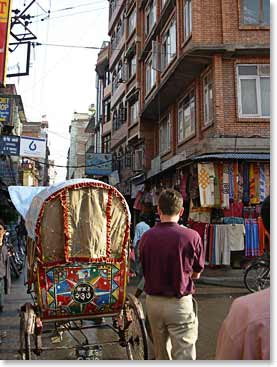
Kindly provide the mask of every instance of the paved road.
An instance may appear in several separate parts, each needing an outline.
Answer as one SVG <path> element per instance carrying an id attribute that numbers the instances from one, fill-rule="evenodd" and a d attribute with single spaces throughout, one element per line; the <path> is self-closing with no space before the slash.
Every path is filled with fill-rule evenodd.
<path id="1" fill-rule="evenodd" d="M 235 297 L 246 294 L 245 288 L 229 288 L 199 284 L 197 290 L 196 298 L 199 306 L 199 337 L 197 345 L 197 360 L 214 360 L 217 333 L 221 323 L 227 313 L 231 303 Z M 6 298 L 6 304 L 4 312 L 0 316 L 0 330 L 7 330 L 7 336 L 0 347 L 0 355 L 2 360 L 7 360 L 20 359 L 17 352 L 19 345 L 19 320 L 18 313 L 21 305 L 32 299 L 26 293 L 23 283 L 23 274 L 20 279 L 13 282 L 11 295 Z M 62 351 L 57 350 L 43 353 L 40 358 L 46 360 L 52 359 L 56 360 L 71 359 L 76 359 L 74 350 L 67 349 Z M 116 346 L 104 347 L 103 352 L 103 359 L 109 360 L 114 359 L 127 359 L 126 352 L 122 347 L 115 345 Z M 100 343 L 113 339 L 117 336 L 109 331 L 95 329 L 89 333 L 89 341 L 94 342 L 100 341 Z M 44 342 L 44 345 L 53 346 L 72 346 L 72 339 L 64 335 L 63 342 L 53 345 L 49 336 Z M 134 293 L 135 286 L 131 285 L 127 287 L 130 293 Z M 142 296 L 141 300 L 144 305 L 145 302 L 145 296 Z"/>

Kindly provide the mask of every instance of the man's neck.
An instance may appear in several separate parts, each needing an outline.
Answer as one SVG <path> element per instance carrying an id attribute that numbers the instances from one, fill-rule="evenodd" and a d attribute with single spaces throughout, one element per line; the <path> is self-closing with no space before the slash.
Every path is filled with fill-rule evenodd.
<path id="1" fill-rule="evenodd" d="M 175 216 L 171 216 L 160 214 L 160 219 L 161 223 L 167 222 L 178 223 L 179 219 L 179 215 Z"/>

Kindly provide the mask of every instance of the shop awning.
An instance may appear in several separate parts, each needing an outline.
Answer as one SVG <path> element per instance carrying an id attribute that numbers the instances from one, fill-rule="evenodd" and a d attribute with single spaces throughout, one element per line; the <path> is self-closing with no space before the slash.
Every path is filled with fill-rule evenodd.
<path id="1" fill-rule="evenodd" d="M 268 153 L 216 153 L 212 154 L 208 154 L 191 158 L 191 160 L 196 161 L 208 160 L 217 159 L 226 159 L 247 160 L 266 160 L 266 161 L 270 160 L 270 154 Z"/>

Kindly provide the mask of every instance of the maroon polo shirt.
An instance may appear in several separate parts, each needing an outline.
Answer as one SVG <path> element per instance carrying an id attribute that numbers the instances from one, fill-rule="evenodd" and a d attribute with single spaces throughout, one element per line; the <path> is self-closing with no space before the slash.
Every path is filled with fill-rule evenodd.
<path id="1" fill-rule="evenodd" d="M 145 281 L 145 292 L 149 295 L 165 296 L 181 298 L 182 296 L 195 293 L 195 288 L 194 283 L 191 278 L 192 272 L 200 273 L 204 268 L 204 252 L 200 236 L 197 232 L 173 222 L 164 222 L 162 223 L 157 223 L 156 226 L 144 233 L 140 241 L 140 255 Z"/>

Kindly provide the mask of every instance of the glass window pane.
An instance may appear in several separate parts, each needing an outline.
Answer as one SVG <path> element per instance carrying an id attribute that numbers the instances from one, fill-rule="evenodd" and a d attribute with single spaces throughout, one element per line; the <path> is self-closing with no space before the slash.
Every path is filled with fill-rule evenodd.
<path id="1" fill-rule="evenodd" d="M 243 23 L 246 24 L 259 24 L 259 10 L 260 0 L 244 0 L 243 3 Z"/>
<path id="2" fill-rule="evenodd" d="M 186 137 L 190 136 L 191 132 L 191 127 L 190 110 L 190 106 L 187 106 L 184 111 L 184 125 L 185 135 L 184 133 L 185 137 Z"/>
<path id="3" fill-rule="evenodd" d="M 179 142 L 183 140 L 183 110 L 181 107 L 178 112 L 178 140 Z"/>
<path id="4" fill-rule="evenodd" d="M 261 95 L 261 104 L 262 116 L 269 116 L 270 114 L 270 79 L 268 78 L 262 78 L 260 79 Z"/>
<path id="5" fill-rule="evenodd" d="M 269 25 L 270 23 L 270 0 L 263 0 L 263 23 Z"/>
<path id="6" fill-rule="evenodd" d="M 256 80 L 254 79 L 242 79 L 241 82 L 241 102 L 242 114 L 247 115 L 257 114 L 258 110 L 257 109 L 257 99 L 256 84 Z"/>
<path id="7" fill-rule="evenodd" d="M 257 75 L 257 66 L 255 65 L 241 65 L 238 67 L 239 75 Z"/>

